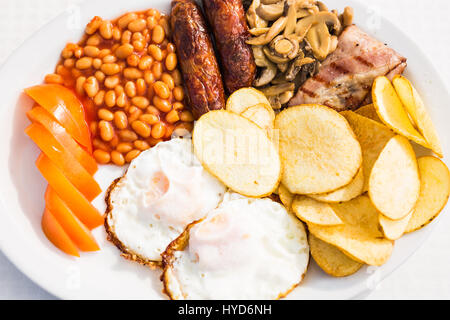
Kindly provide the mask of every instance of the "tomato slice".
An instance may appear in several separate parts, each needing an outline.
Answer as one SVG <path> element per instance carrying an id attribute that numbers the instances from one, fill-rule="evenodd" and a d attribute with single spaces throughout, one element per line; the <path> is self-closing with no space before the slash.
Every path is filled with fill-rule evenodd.
<path id="1" fill-rule="evenodd" d="M 48 240 L 54 244 L 58 248 L 64 252 L 70 255 L 78 257 L 80 256 L 77 248 L 75 245 L 55 218 L 48 208 L 45 208 L 44 213 L 42 217 L 41 224 L 42 229 Z"/>
<path id="2" fill-rule="evenodd" d="M 46 206 L 52 213 L 53 215 L 67 234 L 80 250 L 85 251 L 98 251 L 100 248 L 89 230 L 80 221 L 73 213 L 67 205 L 61 199 L 49 185 L 45 194 Z"/>
<path id="3" fill-rule="evenodd" d="M 69 152 L 74 155 L 78 162 L 92 175 L 97 171 L 98 167 L 96 162 L 94 158 L 76 142 L 58 122 L 54 119 L 50 113 L 40 106 L 36 106 L 27 112 L 29 119 L 34 122 L 38 122 L 40 124 L 51 133 L 62 146 Z"/>
<path id="4" fill-rule="evenodd" d="M 88 200 L 92 200 L 101 193 L 101 188 L 92 176 L 81 165 L 72 154 L 67 151 L 43 126 L 37 123 L 34 123 L 26 128 L 25 132 L 47 156 L 54 164 L 60 168 L 73 185 L 85 195 Z"/>
<path id="5" fill-rule="evenodd" d="M 86 120 L 83 106 L 74 93 L 68 89 L 60 85 L 54 84 L 45 84 L 35 86 L 25 89 L 25 93 L 33 99 L 38 104 L 52 114 L 55 118 L 67 131 L 72 137 L 90 152 L 92 149 L 89 129 Z"/>
<path id="6" fill-rule="evenodd" d="M 48 157 L 43 154 L 41 154 L 36 161 L 36 166 L 52 188 L 67 205 L 79 220 L 90 230 L 103 224 L 103 217 L 98 211 L 80 191 L 65 177 L 63 173 Z"/>

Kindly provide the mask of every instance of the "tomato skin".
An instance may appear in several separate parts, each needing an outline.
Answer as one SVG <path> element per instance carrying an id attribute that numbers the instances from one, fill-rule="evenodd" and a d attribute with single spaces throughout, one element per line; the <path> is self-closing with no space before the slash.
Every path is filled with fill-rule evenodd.
<path id="1" fill-rule="evenodd" d="M 91 138 L 89 128 L 86 121 L 86 117 L 83 105 L 72 91 L 61 85 L 55 84 L 42 84 L 25 89 L 25 93 L 46 110 L 62 125 L 73 138 L 90 152 L 92 152 Z"/>
<path id="2" fill-rule="evenodd" d="M 36 161 L 36 165 L 41 173 L 55 192 L 61 198 L 80 221 L 90 230 L 91 230 L 103 224 L 103 216 L 98 211 L 80 191 L 65 177 L 63 173 L 45 154 L 41 154 Z"/>
<path id="3" fill-rule="evenodd" d="M 96 162 L 94 158 L 73 139 L 67 132 L 64 127 L 62 127 L 50 113 L 40 106 L 37 105 L 26 113 L 31 122 L 35 122 L 40 124 L 53 135 L 58 142 L 69 152 L 74 155 L 78 162 L 92 175 L 97 171 L 98 167 Z"/>
<path id="4" fill-rule="evenodd" d="M 41 223 L 42 229 L 48 240 L 54 244 L 58 248 L 64 252 L 68 254 L 76 257 L 80 257 L 78 250 L 75 245 L 58 222 L 48 208 L 45 208 L 42 218 Z"/>

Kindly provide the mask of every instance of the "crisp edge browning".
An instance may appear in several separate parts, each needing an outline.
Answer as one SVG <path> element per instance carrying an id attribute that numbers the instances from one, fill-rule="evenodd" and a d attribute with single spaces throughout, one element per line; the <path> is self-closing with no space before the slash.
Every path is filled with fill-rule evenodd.
<path id="1" fill-rule="evenodd" d="M 104 223 L 105 230 L 107 234 L 107 240 L 114 244 L 121 252 L 121 256 L 128 260 L 133 261 L 145 266 L 148 266 L 152 269 L 161 268 L 163 263 L 160 261 L 151 260 L 147 259 L 140 255 L 135 253 L 129 249 L 118 238 L 113 230 L 113 227 L 109 225 L 108 220 L 108 215 L 112 214 L 113 206 L 111 200 L 111 194 L 120 181 L 125 177 L 126 172 L 122 177 L 115 179 L 109 187 L 106 193 L 105 200 L 107 208 L 106 209 Z"/>

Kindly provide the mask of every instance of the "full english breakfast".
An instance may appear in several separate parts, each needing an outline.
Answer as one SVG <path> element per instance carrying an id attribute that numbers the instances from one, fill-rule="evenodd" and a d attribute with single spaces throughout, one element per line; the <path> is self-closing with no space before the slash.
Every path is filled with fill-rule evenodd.
<path id="1" fill-rule="evenodd" d="M 44 83 L 24 89 L 35 105 L 26 114 L 31 123 L 24 131 L 41 151 L 35 165 L 47 182 L 42 220 L 42 231 L 53 245 L 68 255 L 80 257 L 80 253 L 102 250 L 91 231 L 103 224 L 109 241 L 124 258 L 160 273 L 163 293 L 172 299 L 277 299 L 285 297 L 303 281 L 311 257 L 326 274 L 335 277 L 348 277 L 358 272 L 364 265 L 381 266 L 389 260 L 398 239 L 427 225 L 436 218 L 446 205 L 450 192 L 450 173 L 443 160 L 444 152 L 424 99 L 410 81 L 402 75 L 407 66 L 407 58 L 353 24 L 355 12 L 348 6 L 341 12 L 329 10 L 323 2 L 314 0 L 173 0 L 170 12 L 163 13 L 153 9 L 126 13 L 110 21 L 96 16 L 87 24 L 80 42 L 66 44 L 53 72 L 45 76 Z M 103 191 L 94 175 L 100 166 L 121 166 L 126 171 Z M 100 212 L 91 202 L 105 191 L 106 212 Z"/>

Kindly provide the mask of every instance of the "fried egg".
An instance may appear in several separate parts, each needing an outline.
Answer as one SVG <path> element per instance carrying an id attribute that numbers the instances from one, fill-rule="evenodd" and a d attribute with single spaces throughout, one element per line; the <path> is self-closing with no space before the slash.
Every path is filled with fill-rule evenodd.
<path id="1" fill-rule="evenodd" d="M 161 142 L 156 146 L 142 153 L 132 161 L 125 175 L 111 186 L 107 200 L 108 206 L 105 226 L 111 241 L 122 251 L 124 256 L 142 263 L 152 265 L 159 265 L 161 261 L 161 254 L 171 242 L 179 236 L 190 223 L 203 218 L 210 211 L 216 208 L 221 201 L 225 192 L 225 186 L 205 170 L 193 153 L 191 139 L 173 139 L 167 142 Z"/>
<path id="2" fill-rule="evenodd" d="M 205 219 L 190 225 L 182 235 L 170 245 L 163 255 L 164 270 L 162 279 L 164 283 L 166 293 L 173 299 L 276 299 L 286 295 L 301 282 L 306 271 L 309 259 L 309 249 L 306 233 L 303 224 L 278 203 L 268 199 L 253 199 L 230 196 L 231 200 L 222 202 L 220 206 L 209 213 Z"/>

